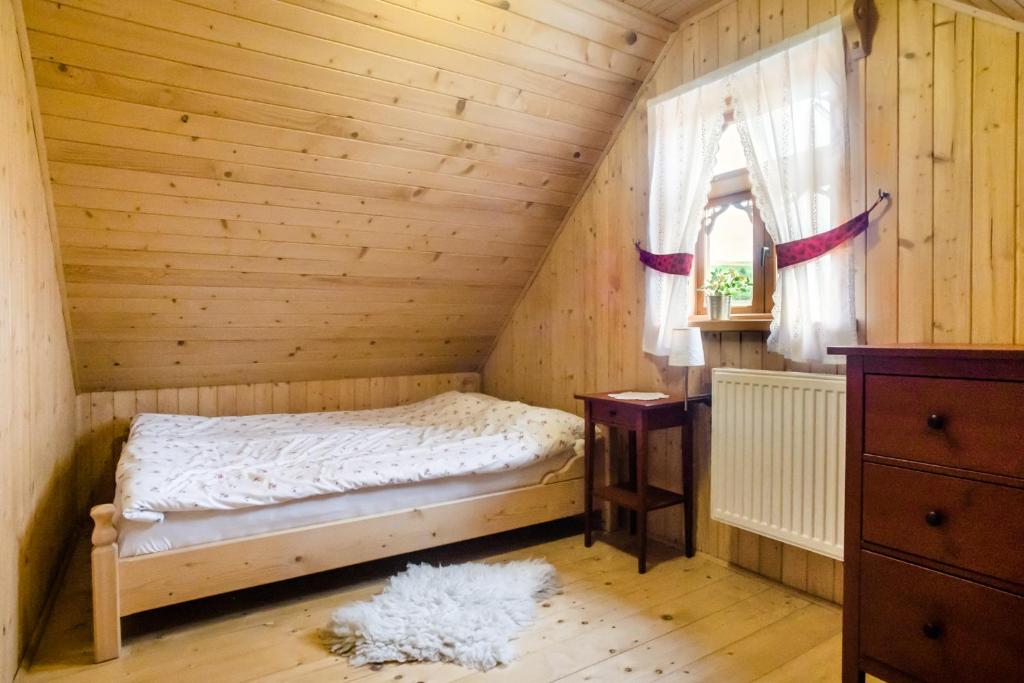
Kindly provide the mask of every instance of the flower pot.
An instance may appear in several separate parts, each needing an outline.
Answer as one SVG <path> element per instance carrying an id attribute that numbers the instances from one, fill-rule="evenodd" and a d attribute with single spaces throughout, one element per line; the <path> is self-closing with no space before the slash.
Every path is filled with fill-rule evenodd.
<path id="1" fill-rule="evenodd" d="M 731 296 L 723 295 L 707 295 L 707 301 L 709 318 L 713 320 L 726 320 L 730 319 L 731 311 Z"/>

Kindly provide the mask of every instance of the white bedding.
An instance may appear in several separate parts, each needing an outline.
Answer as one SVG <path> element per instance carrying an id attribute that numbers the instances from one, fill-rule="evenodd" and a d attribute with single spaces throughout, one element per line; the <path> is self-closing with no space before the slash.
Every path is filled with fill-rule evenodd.
<path id="1" fill-rule="evenodd" d="M 241 509 L 363 489 L 514 470 L 541 461 L 572 446 L 582 436 L 583 420 L 566 412 L 499 400 L 485 395 L 448 392 L 414 404 L 386 409 L 342 412 L 207 418 L 194 416 L 142 414 L 135 418 L 117 468 L 118 506 L 126 521 L 161 522 L 165 513 Z"/>
<path id="2" fill-rule="evenodd" d="M 487 474 L 472 475 L 394 486 L 366 489 L 293 501 L 267 506 L 221 511 L 167 512 L 162 522 L 141 522 L 122 519 L 118 521 L 120 557 L 130 557 L 272 532 L 413 508 L 539 484 L 546 474 L 560 470 L 572 456 L 582 453 L 582 441 L 577 441 L 573 448 L 524 468 Z"/>

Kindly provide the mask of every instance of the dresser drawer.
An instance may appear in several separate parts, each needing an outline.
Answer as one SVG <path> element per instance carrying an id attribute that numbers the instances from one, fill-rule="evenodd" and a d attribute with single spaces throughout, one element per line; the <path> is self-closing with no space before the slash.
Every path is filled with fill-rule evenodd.
<path id="1" fill-rule="evenodd" d="M 1019 454 L 1024 437 L 1024 383 L 877 375 L 866 375 L 865 380 L 864 442 L 867 453 L 907 459 L 939 465 L 1024 478 L 1024 460 Z"/>
<path id="2" fill-rule="evenodd" d="M 862 654 L 916 678 L 929 681 L 985 682 L 1020 681 L 1024 675 L 1024 599 L 1013 595 L 862 550 L 860 557 L 860 637 Z"/>
<path id="3" fill-rule="evenodd" d="M 1024 585 L 1024 513 L 1024 490 L 871 463 L 863 463 L 863 516 L 862 537 L 867 541 Z"/>

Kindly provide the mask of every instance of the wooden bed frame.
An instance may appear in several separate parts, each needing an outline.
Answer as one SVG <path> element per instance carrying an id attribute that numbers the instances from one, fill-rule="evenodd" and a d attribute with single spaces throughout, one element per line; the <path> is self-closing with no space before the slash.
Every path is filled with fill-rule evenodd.
<path id="1" fill-rule="evenodd" d="M 576 515 L 583 512 L 582 455 L 574 455 L 560 470 L 547 474 L 540 484 L 419 507 L 125 558 L 119 558 L 114 504 L 101 504 L 91 509 L 94 525 L 91 556 L 94 651 L 96 663 L 118 658 L 121 651 L 121 617 L 150 609 L 437 546 Z"/>

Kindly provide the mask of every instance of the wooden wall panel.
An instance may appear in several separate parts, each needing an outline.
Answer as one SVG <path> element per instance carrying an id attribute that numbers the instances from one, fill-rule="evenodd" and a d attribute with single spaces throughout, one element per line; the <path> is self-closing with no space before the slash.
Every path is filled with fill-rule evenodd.
<path id="1" fill-rule="evenodd" d="M 480 374 L 473 372 L 382 377 L 171 388 L 155 390 L 127 390 L 92 392 L 77 395 L 77 478 L 75 493 L 80 507 L 111 500 L 113 492 L 113 468 L 134 416 L 144 412 L 167 413 L 210 416 L 225 416 L 293 412 L 317 412 L 391 407 L 417 401 L 449 390 L 480 391 Z"/>
<path id="2" fill-rule="evenodd" d="M 882 208 L 873 221 L 865 240 L 865 315 L 862 336 L 868 343 L 887 343 L 898 341 L 898 269 L 899 211 L 902 195 L 899 184 L 898 109 L 898 8 L 900 0 L 878 0 L 878 12 L 888 20 L 879 22 L 873 45 L 872 55 L 865 61 L 865 149 L 866 185 L 873 193 L 878 189 L 885 189 L 893 195 L 888 206 Z"/>
<path id="3" fill-rule="evenodd" d="M 74 494 L 74 391 L 53 235 L 50 224 L 45 169 L 37 149 L 38 118 L 19 0 L 0 0 L 0 597 L 0 681 L 12 680 L 24 649 L 39 618 L 69 533 L 78 520 Z"/>
<path id="4" fill-rule="evenodd" d="M 873 53 L 851 76 L 851 90 L 862 97 L 851 110 L 864 122 L 852 132 L 856 206 L 883 187 L 894 193 L 893 203 L 874 220 L 866 238 L 857 242 L 859 332 L 870 343 L 1021 340 L 1024 320 L 1019 292 L 1024 291 L 1024 268 L 1019 266 L 1024 236 L 1019 188 L 1024 184 L 1024 111 L 1016 104 L 1024 95 L 1021 36 L 1008 28 L 923 0 L 877 0 L 881 17 Z M 495 395 L 579 410 L 571 398 L 573 392 L 636 387 L 679 391 L 680 373 L 639 351 L 643 311 L 643 275 L 631 245 L 645 236 L 647 169 L 644 99 L 801 31 L 836 12 L 836 3 L 805 0 L 738 0 L 723 3 L 681 25 L 659 67 L 641 91 L 640 100 L 554 244 L 544 264 L 500 336 L 484 369 L 484 390 Z M 702 410 L 698 426 L 697 548 L 825 598 L 841 600 L 842 565 L 827 558 L 710 521 L 708 509 L 709 416 Z M 711 367 L 724 366 L 835 372 L 837 368 L 791 363 L 766 352 L 762 333 L 733 332 L 703 335 L 708 368 L 691 374 L 692 389 L 708 389 Z M 674 446 L 655 439 L 656 480 L 672 482 Z M 652 527 L 664 541 L 680 542 L 678 517 L 662 512 L 652 518 Z M 539 359 L 563 358 L 565 365 L 549 367 Z M 557 265 L 575 258 L 573 271 Z"/>
<path id="5" fill-rule="evenodd" d="M 1024 243 L 1024 132 L 1024 73 L 1024 37 L 1018 34 L 1017 88 L 1018 92 L 1017 119 L 1016 129 L 1017 133 L 1017 152 L 1016 235 L 1017 248 L 1016 269 L 1017 276 L 1016 280 L 1015 343 L 1024 345 L 1024 276 L 1024 251 L 1021 247 Z"/>
<path id="6" fill-rule="evenodd" d="M 897 220 L 899 228 L 898 277 L 898 335 L 901 340 L 912 342 L 931 341 L 933 332 L 933 307 L 929 304 L 933 299 L 933 165 L 933 58 L 934 8 L 930 0 L 912 0 L 902 4 L 898 13 L 899 52 L 898 75 L 898 188 L 899 199 Z"/>
<path id="7" fill-rule="evenodd" d="M 935 271 L 932 313 L 934 342 L 967 343 L 971 338 L 971 234 L 963 227 L 971 224 L 972 203 L 970 193 L 965 190 L 972 185 L 971 129 L 973 108 L 957 105 L 972 100 L 973 22 L 970 17 L 936 5 L 934 39 L 934 70 L 935 84 L 933 133 L 934 171 L 933 215 L 941 218 L 933 222 L 934 241 L 933 254 Z"/>
<path id="8" fill-rule="evenodd" d="M 974 108 L 972 135 L 973 164 L 972 267 L 972 341 L 979 343 L 1010 343 L 1014 342 L 1015 249 L 1016 137 L 1020 131 L 1016 125 L 1017 46 L 1020 35 L 1008 29 L 981 21 L 974 21 L 974 101 L 981 105 Z"/>
<path id="9" fill-rule="evenodd" d="M 383 0 L 29 0 L 25 4 L 54 188 L 73 328 L 82 345 L 77 360 L 79 390 L 92 391 L 477 370 L 517 297 L 676 24 L 611 0 L 567 0 L 514 2 Z"/>

